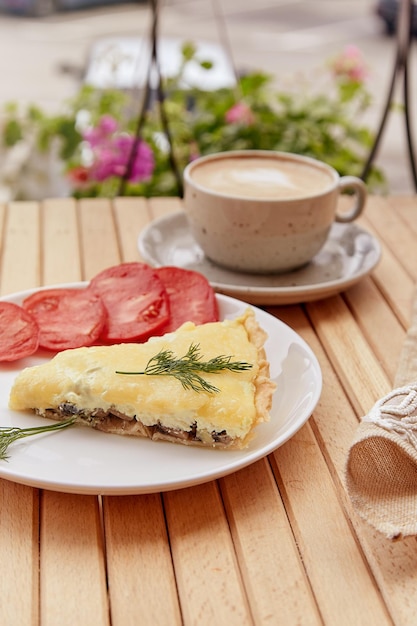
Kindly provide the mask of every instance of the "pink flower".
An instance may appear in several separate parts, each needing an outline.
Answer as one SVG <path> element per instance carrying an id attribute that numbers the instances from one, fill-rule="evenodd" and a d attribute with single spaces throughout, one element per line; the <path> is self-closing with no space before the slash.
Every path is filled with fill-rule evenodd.
<path id="1" fill-rule="evenodd" d="M 226 122 L 231 124 L 236 123 L 242 124 L 248 126 L 252 125 L 255 121 L 255 117 L 253 112 L 247 104 L 243 102 L 239 102 L 234 105 L 226 112 L 225 116 Z"/>
<path id="2" fill-rule="evenodd" d="M 99 121 L 98 125 L 91 129 L 86 130 L 83 135 L 84 139 L 89 142 L 92 147 L 94 147 L 100 144 L 117 131 L 118 125 L 117 121 L 110 115 L 103 115 Z"/>
<path id="3" fill-rule="evenodd" d="M 90 171 L 90 179 L 101 182 L 113 176 L 123 176 L 125 169 L 126 162 L 125 160 L 121 166 L 120 161 L 120 155 L 114 154 L 112 149 L 106 145 L 103 145 L 96 148 L 94 161 L 91 166 Z"/>
<path id="4" fill-rule="evenodd" d="M 355 45 L 348 45 L 341 54 L 336 57 L 331 63 L 332 70 L 335 76 L 347 79 L 352 81 L 361 83 L 365 80 L 368 74 L 368 71 L 361 52 Z"/>
<path id="5" fill-rule="evenodd" d="M 92 152 L 92 163 L 89 169 L 89 180 L 101 182 L 111 177 L 121 177 L 125 175 L 133 148 L 135 140 L 132 136 L 126 133 L 117 132 L 119 124 L 109 115 L 101 117 L 98 125 L 84 133 L 84 138 L 90 145 Z M 129 177 L 131 182 L 150 180 L 155 166 L 154 155 L 150 146 L 145 141 L 139 141 Z"/>
<path id="6" fill-rule="evenodd" d="M 138 146 L 135 160 L 134 160 L 130 178 L 129 180 L 133 182 L 136 181 L 142 181 L 149 180 L 151 177 L 155 167 L 155 163 L 153 151 L 147 143 L 143 141 L 141 141 Z"/>

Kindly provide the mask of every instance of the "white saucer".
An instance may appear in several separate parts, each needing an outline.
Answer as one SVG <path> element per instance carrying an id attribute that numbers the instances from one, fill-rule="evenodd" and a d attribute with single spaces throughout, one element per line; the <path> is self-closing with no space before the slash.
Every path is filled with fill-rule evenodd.
<path id="1" fill-rule="evenodd" d="M 308 265 L 298 270 L 282 274 L 266 275 L 257 275 L 235 272 L 218 266 L 205 257 L 203 252 L 191 235 L 186 215 L 182 210 L 154 221 L 143 231 L 138 240 L 138 248 L 143 259 L 151 265 L 157 267 L 170 265 L 198 271 L 207 277 L 213 287 L 217 292 L 243 299 L 247 302 L 260 305 L 283 305 L 311 301 L 331 296 L 348 288 L 370 273 L 380 259 L 381 251 L 378 241 L 367 231 L 356 224 L 345 224 L 335 223 L 332 227 L 329 238 L 324 247 Z"/>

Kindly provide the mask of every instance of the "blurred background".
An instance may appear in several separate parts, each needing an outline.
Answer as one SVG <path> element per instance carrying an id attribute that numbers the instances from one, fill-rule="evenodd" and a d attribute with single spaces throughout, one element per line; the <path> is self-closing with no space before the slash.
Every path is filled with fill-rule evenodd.
<path id="1" fill-rule="evenodd" d="M 372 106 L 367 113 L 369 126 L 374 129 L 378 126 L 394 66 L 396 50 L 395 23 L 398 6 L 393 0 L 312 0 L 160 0 L 159 37 L 188 39 L 219 51 L 218 81 L 227 81 L 231 67 L 241 72 L 259 69 L 272 74 L 277 85 L 283 85 L 304 75 L 313 75 L 316 70 L 350 44 L 360 47 L 368 69 L 367 79 L 372 97 Z M 0 0 L 0 105 L 9 101 L 32 102 L 52 111 L 73 95 L 84 81 L 97 82 L 109 80 L 109 76 L 102 76 L 97 61 L 105 45 L 116 40 L 121 44 L 131 45 L 138 38 L 146 36 L 150 28 L 151 12 L 147 0 L 125 3 L 117 1 L 81 0 Z M 394 99 L 396 104 L 389 116 L 376 160 L 384 168 L 392 194 L 414 192 L 408 164 L 403 114 L 401 109 L 402 95 L 400 78 Z M 410 57 L 410 74 L 413 104 L 417 105 L 414 83 L 414 42 Z M 168 63 L 172 56 L 168 48 L 166 52 Z M 123 80 L 129 82 L 129 71 Z"/>

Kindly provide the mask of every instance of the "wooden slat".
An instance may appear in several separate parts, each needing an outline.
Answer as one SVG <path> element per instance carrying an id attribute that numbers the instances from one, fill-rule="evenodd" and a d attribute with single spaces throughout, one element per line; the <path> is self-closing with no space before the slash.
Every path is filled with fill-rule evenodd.
<path id="1" fill-rule="evenodd" d="M 111 201 L 106 199 L 97 198 L 92 200 L 80 200 L 78 204 L 78 208 L 81 238 L 81 249 L 83 272 L 83 279 L 88 280 L 107 267 L 118 264 L 121 260 L 121 255 L 114 220 Z"/>
<path id="2" fill-rule="evenodd" d="M 8 208 L 6 219 L 0 275 L 1 294 L 6 294 L 39 286 L 41 281 L 40 270 L 40 205 L 35 202 L 12 202 Z"/>
<path id="3" fill-rule="evenodd" d="M 51 492 L 44 492 L 41 510 L 41 552 L 40 556 L 41 578 L 41 626 L 72 626 L 76 624 L 90 624 L 96 626 L 107 626 L 109 622 L 109 610 L 107 598 L 105 567 L 99 510 L 96 496 L 81 496 Z"/>
<path id="4" fill-rule="evenodd" d="M 399 219 L 392 202 L 388 202 L 385 198 L 377 196 L 373 196 L 367 205 L 366 212 L 366 216 L 370 221 L 381 240 L 385 242 L 399 262 L 415 281 L 417 279 L 417 247 L 415 244 L 415 233 L 404 220 Z"/>
<path id="5" fill-rule="evenodd" d="M 181 617 L 172 562 L 169 547 L 162 504 L 159 494 L 142 496 L 110 497 L 104 498 L 105 528 L 108 564 L 108 575 L 112 626 L 136 626 L 140 624 L 158 624 L 158 626 L 173 626 L 181 624 Z"/>
<path id="6" fill-rule="evenodd" d="M 288 442 L 273 454 L 275 472 L 307 573 L 325 624 L 351 625 L 365 623 L 362 617 L 366 614 L 366 624 L 376 626 L 392 624 L 375 583 L 369 576 L 369 571 L 361 550 L 346 518 L 322 455 L 315 441 L 310 427 L 307 425 Z"/>
<path id="7" fill-rule="evenodd" d="M 315 332 L 298 307 L 287 307 L 276 311 L 283 321 L 290 324 L 309 344 L 319 360 L 323 375 L 323 390 L 317 407 L 307 425 L 273 455 L 275 472 L 307 573 L 325 624 L 390 624 L 391 620 L 374 578 L 370 576 L 363 552 L 347 518 L 345 510 L 359 529 L 365 524 L 356 517 L 349 500 L 344 491 L 344 470 L 347 452 L 355 434 L 358 423 L 358 417 L 344 391 L 340 381 L 340 368 L 335 372 L 324 351 Z"/>
<path id="8" fill-rule="evenodd" d="M 4 480 L 0 480 L 0 559 L 5 569 L 0 579 L 0 625 L 17 625 L 34 626 L 38 624 L 39 608 L 38 588 L 39 588 L 38 517 L 39 497 L 38 490 L 9 482 Z"/>
<path id="9" fill-rule="evenodd" d="M 381 259 L 379 263 L 372 273 L 373 280 L 387 301 L 391 309 L 397 316 L 404 327 L 408 327 L 412 302 L 412 288 L 414 285 L 414 280 L 399 262 L 397 256 L 393 253 L 385 242 L 380 239 L 380 243 L 382 250 Z M 379 237 L 369 220 L 361 219 L 363 225 L 379 239 Z"/>
<path id="10" fill-rule="evenodd" d="M 38 546 L 39 524 L 39 496 L 37 490 L 1 479 L 0 484 L 0 561 L 5 564 L 4 575 L 0 577 L 0 624 L 38 624 L 39 606 L 38 590 L 39 584 L 39 557 Z M 34 287 L 40 284 L 40 233 L 39 218 L 40 210 L 37 203 L 13 203 L 7 210 L 1 209 L 2 237 L 1 262 L 0 261 L 1 293 L 6 294 Z"/>
<path id="11" fill-rule="evenodd" d="M 359 414 L 365 414 L 371 407 L 378 397 L 385 395 L 390 389 L 390 382 L 388 377 L 381 368 L 378 361 L 355 322 L 340 295 L 324 300 L 307 304 L 308 313 L 317 332 L 333 365 L 337 371 L 347 394 Z"/>
<path id="12" fill-rule="evenodd" d="M 44 491 L 42 495 L 41 520 L 41 564 L 40 609 L 42 625 L 69 624 L 94 624 L 106 626 L 109 621 L 105 576 L 105 558 L 103 549 L 99 499 L 94 496 L 80 496 Z M 43 252 L 43 272 L 45 282 L 52 283 L 79 281 L 82 277 L 79 230 L 76 202 L 70 199 L 55 201 L 45 201 L 43 208 L 42 236 Z M 98 207 L 93 202 L 93 212 Z"/>
<path id="13" fill-rule="evenodd" d="M 159 496 L 142 497 L 104 498 L 105 523 L 111 605 L 112 624 L 123 626 L 152 623 L 170 626 L 181 623 L 181 618 L 169 549 L 167 541 L 162 505 Z M 150 213 L 147 201 L 142 198 L 121 198 L 114 201 L 113 207 L 120 248 L 121 261 L 126 262 L 140 260 L 137 244 L 137 240 L 142 228 L 150 221 Z M 126 571 L 131 574 L 126 577 Z"/>
<path id="14" fill-rule="evenodd" d="M 216 483 L 210 482 L 204 485 L 167 493 L 164 498 L 168 528 L 184 624 L 188 626 L 213 626 L 244 626 L 252 623 L 252 620 L 226 518 Z"/>
<path id="15" fill-rule="evenodd" d="M 386 199 L 394 214 L 400 217 L 406 222 L 416 236 L 417 234 L 417 223 L 416 219 L 417 203 L 417 195 L 410 196 L 400 195 L 394 195 L 396 196 L 387 197 Z"/>
<path id="16" fill-rule="evenodd" d="M 111 600 L 111 617 L 113 626 L 125 626 L 141 624 L 157 624 L 163 626 L 174 626 L 181 623 L 181 616 L 161 499 L 157 494 L 150 496 L 103 498 L 105 517 L 105 529 L 108 563 L 109 591 Z M 151 214 L 148 201 L 142 198 L 118 198 L 112 203 L 120 246 L 121 261 L 126 262 L 140 260 L 137 244 L 139 234 L 151 218 Z"/>
<path id="17" fill-rule="evenodd" d="M 404 328 L 408 327 L 412 302 L 412 292 L 414 284 L 414 280 L 399 262 L 397 257 L 391 250 L 385 241 L 381 239 L 370 221 L 364 215 L 360 220 L 361 225 L 365 228 L 377 238 L 381 247 L 381 258 L 377 266 L 372 270 L 372 277 L 378 288 L 384 296 L 393 312 L 398 318 Z"/>
<path id="18" fill-rule="evenodd" d="M 279 625 L 295 624 L 312 625 L 321 624 L 320 611 L 317 606 L 296 545 L 291 527 L 268 462 L 264 459 L 240 471 L 221 479 L 220 483 L 239 563 L 249 600 L 255 624 L 268 624 L 273 618 L 273 623 Z"/>
<path id="19" fill-rule="evenodd" d="M 175 212 L 183 209 L 182 201 L 179 198 L 171 197 L 161 198 L 150 198 L 149 203 L 150 211 L 152 219 L 158 219 Z"/>
<path id="20" fill-rule="evenodd" d="M 345 293 L 344 298 L 352 312 L 358 326 L 366 338 L 379 362 L 383 367 L 390 380 L 394 380 L 399 358 L 398 347 L 404 340 L 406 331 L 372 280 L 368 277 Z M 379 323 L 374 323 L 377 317 Z M 391 328 L 388 334 L 386 328 Z"/>
<path id="21" fill-rule="evenodd" d="M 81 279 L 80 246 L 78 228 L 76 204 L 75 200 L 70 199 L 44 200 L 42 208 L 42 239 L 45 243 L 42 248 L 43 274 L 43 284 L 48 285 L 74 282 Z"/>
<path id="22" fill-rule="evenodd" d="M 290 307 L 280 310 L 282 320 L 293 327 L 307 342 L 319 360 L 323 377 L 323 384 L 322 391 L 318 405 L 309 423 L 314 431 L 322 452 L 325 457 L 331 472 L 335 480 L 339 480 L 340 492 L 343 499 L 348 502 L 345 496 L 343 485 L 344 481 L 344 471 L 347 452 L 352 441 L 358 425 L 359 415 L 354 410 L 348 396 L 345 393 L 337 371 L 332 365 L 327 357 L 324 349 L 312 326 L 308 322 L 301 308 Z"/>
<path id="23" fill-rule="evenodd" d="M 142 198 L 119 198 L 114 200 L 114 210 L 117 229 L 121 246 L 122 262 L 129 262 L 143 260 L 140 257 L 137 244 L 139 235 L 142 230 L 151 220 L 150 210 L 146 199 Z"/>

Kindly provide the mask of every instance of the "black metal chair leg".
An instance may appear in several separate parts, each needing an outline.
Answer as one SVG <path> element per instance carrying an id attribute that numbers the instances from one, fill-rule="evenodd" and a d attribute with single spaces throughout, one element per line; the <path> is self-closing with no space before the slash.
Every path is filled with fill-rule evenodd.
<path id="1" fill-rule="evenodd" d="M 411 32 L 412 4 L 411 0 L 402 0 L 400 6 L 397 24 L 397 44 L 394 68 L 385 103 L 380 123 L 375 135 L 375 139 L 363 169 L 361 177 L 365 182 L 369 174 L 374 160 L 376 156 L 392 104 L 395 85 L 398 78 L 402 73 L 403 83 L 404 113 L 406 132 L 407 147 L 410 167 L 415 190 L 417 193 L 417 170 L 410 114 L 409 73 L 408 66 L 411 48 L 412 39 Z"/>
<path id="2" fill-rule="evenodd" d="M 416 165 L 414 144 L 411 124 L 410 111 L 409 83 L 408 60 L 407 58 L 404 68 L 403 80 L 404 96 L 404 109 L 406 128 L 407 143 L 411 170 L 415 190 L 417 191 L 417 170 Z"/>

